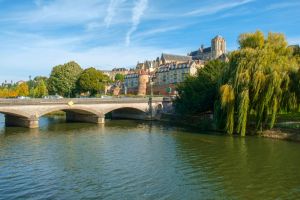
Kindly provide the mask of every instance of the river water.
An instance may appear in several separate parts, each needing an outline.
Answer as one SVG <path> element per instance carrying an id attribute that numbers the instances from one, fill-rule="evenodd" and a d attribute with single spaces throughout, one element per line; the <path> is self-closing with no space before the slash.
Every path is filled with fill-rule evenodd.
<path id="1" fill-rule="evenodd" d="M 133 121 L 108 121 L 104 126 L 100 125 L 77 123 L 66 124 L 59 118 L 42 118 L 40 122 L 41 128 L 33 130 L 21 128 L 5 128 L 2 116 L 0 123 L 0 199 L 144 199 L 277 199 L 300 199 L 300 144 L 296 143 L 255 137 L 242 138 L 207 134 L 162 124 Z"/>

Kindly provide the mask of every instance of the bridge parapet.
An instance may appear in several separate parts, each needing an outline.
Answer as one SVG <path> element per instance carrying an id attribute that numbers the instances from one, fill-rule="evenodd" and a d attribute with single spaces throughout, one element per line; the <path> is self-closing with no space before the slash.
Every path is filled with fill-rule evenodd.
<path id="1" fill-rule="evenodd" d="M 27 100 L 13 99 L 0 99 L 0 113 L 5 114 L 7 126 L 21 126 L 30 128 L 34 128 L 38 127 L 39 117 L 55 111 L 62 111 L 66 112 L 66 117 L 67 121 L 98 123 L 104 123 L 105 115 L 110 112 L 113 112 L 116 116 L 134 119 L 149 119 L 150 111 L 148 98 L 115 98 L 113 99 L 50 99 L 52 100 L 44 99 L 31 99 Z M 154 108 L 151 116 L 155 116 L 158 107 L 160 110 L 162 106 L 162 98 L 154 98 L 152 101 L 152 107 Z M 118 111 L 123 110 L 123 113 Z"/>
<path id="2" fill-rule="evenodd" d="M 44 99 L 40 98 L 32 99 L 1 99 L 0 97 L 0 106 L 3 105 L 33 105 L 62 104 L 66 104 L 70 102 L 72 102 L 75 104 L 110 104 L 121 103 L 119 104 L 126 103 L 146 103 L 150 100 L 147 98 L 73 98 L 53 99 Z M 158 102 L 162 102 L 163 98 L 161 97 L 154 97 L 152 101 L 153 103 Z"/>

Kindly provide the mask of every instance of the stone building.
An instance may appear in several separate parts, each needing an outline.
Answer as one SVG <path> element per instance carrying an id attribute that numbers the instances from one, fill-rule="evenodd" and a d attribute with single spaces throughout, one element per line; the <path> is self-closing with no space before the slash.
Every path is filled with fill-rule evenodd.
<path id="1" fill-rule="evenodd" d="M 175 94 L 176 84 L 183 82 L 188 75 L 192 76 L 196 74 L 198 69 L 204 66 L 205 62 L 210 60 L 219 59 L 226 61 L 227 60 L 226 51 L 226 42 L 224 38 L 220 36 L 217 36 L 211 40 L 211 47 L 206 48 L 202 45 L 200 49 L 192 52 L 186 56 L 162 53 L 161 57 L 159 57 L 155 60 L 149 61 L 148 60 L 141 63 L 137 63 L 135 70 L 129 72 L 125 77 L 125 81 L 124 85 L 128 94 L 137 94 L 142 96 L 150 94 L 150 84 L 149 80 L 154 78 L 153 93 L 157 95 L 168 95 Z"/>
<path id="2" fill-rule="evenodd" d="M 133 73 L 125 75 L 124 88 L 126 94 L 133 94 L 142 96 L 146 95 L 147 85 L 147 84 L 149 81 L 149 73 L 143 70 L 140 70 L 140 71 Z"/>
<path id="3" fill-rule="evenodd" d="M 109 76 L 109 77 L 113 82 L 115 79 L 116 74 L 120 74 L 125 75 L 129 73 L 129 70 L 125 68 L 114 68 L 111 70 L 102 70 L 102 71 L 105 75 Z"/>
<path id="4" fill-rule="evenodd" d="M 157 57 L 157 59 L 151 61 L 147 60 L 143 62 L 138 62 L 136 66 L 136 70 L 143 70 L 148 73 L 152 73 L 158 70 L 160 67 L 162 65 L 170 63 L 184 63 L 190 61 L 192 61 L 192 56 L 186 56 L 170 54 L 162 53 L 161 57 Z"/>
<path id="5" fill-rule="evenodd" d="M 225 61 L 226 59 L 226 41 L 223 37 L 218 35 L 211 40 L 211 47 L 204 48 L 203 44 L 202 46 L 201 44 L 201 48 L 188 54 L 190 56 L 194 59 L 192 60 L 207 60 L 220 59 Z"/>
<path id="6" fill-rule="evenodd" d="M 147 60 L 141 63 L 138 62 L 136 66 L 136 70 L 144 70 L 146 72 L 150 73 L 156 70 L 159 66 L 159 60 L 155 60 L 151 61 Z"/>
<path id="7" fill-rule="evenodd" d="M 126 75 L 125 76 L 125 85 L 127 88 L 127 92 L 129 93 L 135 89 L 137 90 L 139 83 L 139 74 L 137 73 L 131 73 Z"/>
<path id="8" fill-rule="evenodd" d="M 168 63 L 164 65 L 161 65 L 161 66 L 158 71 L 156 71 L 155 75 L 155 79 L 153 88 L 154 94 L 164 95 L 171 94 L 175 94 L 176 84 L 183 82 L 187 76 L 192 76 L 196 75 L 198 69 L 204 66 L 204 62 L 202 61 L 187 61 L 189 62 L 179 63 Z"/>
<path id="9" fill-rule="evenodd" d="M 189 61 L 192 61 L 192 56 L 184 56 L 180 55 L 168 54 L 163 53 L 161 56 L 160 61 L 160 65 L 164 65 L 170 63 L 185 63 Z"/>

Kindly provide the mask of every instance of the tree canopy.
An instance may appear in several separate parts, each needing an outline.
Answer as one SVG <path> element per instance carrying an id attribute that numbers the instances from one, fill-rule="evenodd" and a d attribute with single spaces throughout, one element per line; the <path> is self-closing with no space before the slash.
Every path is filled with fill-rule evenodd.
<path id="1" fill-rule="evenodd" d="M 190 76 L 182 83 L 177 86 L 178 96 L 175 101 L 175 105 L 177 112 L 178 112 L 184 115 L 190 115 L 199 113 L 207 111 L 213 111 L 214 107 L 214 101 L 216 100 L 218 92 L 217 88 L 219 80 L 223 72 L 227 65 L 226 63 L 218 60 L 214 60 L 207 63 L 203 68 L 199 69 L 196 76 Z"/>
<path id="2" fill-rule="evenodd" d="M 79 77 L 83 70 L 82 69 L 76 62 L 72 61 L 71 62 L 61 65 L 55 66 L 52 70 L 51 74 L 48 80 L 48 90 L 50 94 L 58 94 L 62 96 L 69 96 L 69 95 L 73 96 L 75 95 L 76 87 L 76 83 Z"/>
<path id="3" fill-rule="evenodd" d="M 48 92 L 47 87 L 45 83 L 44 79 L 39 79 L 36 84 L 35 88 L 33 90 L 33 96 L 36 98 L 40 98 L 48 95 Z"/>
<path id="4" fill-rule="evenodd" d="M 122 74 L 118 73 L 115 75 L 115 81 L 118 81 L 123 82 L 125 78 L 126 77 Z"/>
<path id="5" fill-rule="evenodd" d="M 258 32 L 243 34 L 239 37 L 240 49 L 231 53 L 228 70 L 222 78 L 223 82 L 220 88 L 220 98 L 217 105 L 219 105 L 218 109 L 222 114 L 216 114 L 220 121 L 225 120 L 225 129 L 230 134 L 235 132 L 244 136 L 246 133 L 246 129 L 250 113 L 255 116 L 255 122 L 257 130 L 261 130 L 266 127 L 273 128 L 277 113 L 281 108 L 293 109 L 293 106 L 296 105 L 296 94 L 290 90 L 290 73 L 296 72 L 298 67 L 286 40 L 283 34 L 274 33 L 270 33 L 265 38 L 262 32 Z"/>
<path id="6" fill-rule="evenodd" d="M 109 83 L 109 77 L 101 72 L 100 70 L 96 70 L 96 69 L 92 67 L 84 70 L 81 74 L 77 82 L 77 87 L 78 91 L 83 92 L 90 92 L 91 95 L 94 95 L 105 89 L 105 85 L 108 81 Z"/>

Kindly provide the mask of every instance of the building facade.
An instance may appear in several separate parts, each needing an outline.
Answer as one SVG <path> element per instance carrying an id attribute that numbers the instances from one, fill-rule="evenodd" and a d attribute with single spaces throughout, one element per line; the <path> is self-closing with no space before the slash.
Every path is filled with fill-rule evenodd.
<path id="1" fill-rule="evenodd" d="M 129 70 L 125 68 L 114 68 L 111 70 L 102 70 L 102 71 L 105 75 L 109 76 L 109 77 L 113 82 L 115 79 L 116 74 L 120 74 L 125 75 L 129 73 Z"/>
<path id="2" fill-rule="evenodd" d="M 204 62 L 202 61 L 187 61 L 189 62 L 179 63 L 168 63 L 164 65 L 161 66 L 155 74 L 153 89 L 154 94 L 161 95 L 175 94 L 176 92 L 176 85 L 179 83 L 183 82 L 186 78 L 188 76 L 192 76 L 196 75 L 198 69 L 199 69 L 204 66 Z"/>
<path id="3" fill-rule="evenodd" d="M 216 59 L 227 60 L 226 51 L 226 42 L 224 38 L 218 35 L 211 40 L 211 47 L 204 48 L 203 44 L 200 49 L 196 51 L 191 52 L 188 56 L 177 55 L 162 53 L 161 57 L 159 57 L 155 60 L 142 62 L 143 63 L 137 63 L 135 70 L 129 72 L 125 77 L 125 81 L 124 85 L 125 89 L 125 94 L 135 94 L 143 96 L 149 94 L 150 94 L 150 88 L 152 88 L 152 92 L 156 95 L 171 95 L 176 94 L 176 85 L 184 81 L 187 76 L 192 76 L 196 75 L 198 69 L 204 66 L 205 62 Z M 150 87 L 151 82 L 153 87 Z M 153 80 L 153 84 L 150 80 Z"/>
<path id="4" fill-rule="evenodd" d="M 211 40 L 211 47 L 204 48 L 203 44 L 197 51 L 192 51 L 191 53 L 187 54 L 192 57 L 194 61 L 195 60 L 206 60 L 204 61 L 218 59 L 224 60 L 226 57 L 226 41 L 223 37 L 218 35 Z"/>
<path id="5" fill-rule="evenodd" d="M 150 74 L 147 72 L 143 70 L 140 70 L 140 71 L 133 73 L 125 75 L 124 88 L 124 93 L 127 94 L 132 94 L 136 95 L 145 96 L 146 95 L 147 87 L 147 83 L 149 82 Z"/>

